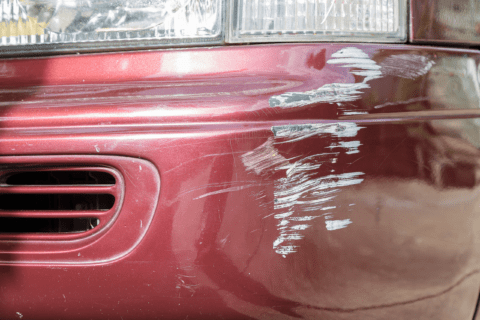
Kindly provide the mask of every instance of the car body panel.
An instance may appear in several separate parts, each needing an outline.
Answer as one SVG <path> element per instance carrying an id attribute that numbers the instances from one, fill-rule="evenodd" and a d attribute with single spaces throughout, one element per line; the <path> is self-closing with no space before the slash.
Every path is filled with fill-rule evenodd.
<path id="1" fill-rule="evenodd" d="M 480 129 L 478 121 L 480 100 L 477 67 L 480 57 L 477 51 L 394 45 L 326 44 L 289 44 L 153 51 L 11 60 L 0 61 L 2 107 L 0 117 L 0 155 L 5 156 L 91 155 L 137 157 L 155 165 L 162 183 L 155 214 L 147 233 L 132 252 L 113 261 L 86 266 L 55 263 L 15 263 L 15 254 L 11 251 L 10 263 L 0 266 L 0 318 L 71 319 L 227 318 L 396 319 L 472 319 L 479 292 L 478 234 Z M 143 227 L 132 222 L 131 228 Z"/>

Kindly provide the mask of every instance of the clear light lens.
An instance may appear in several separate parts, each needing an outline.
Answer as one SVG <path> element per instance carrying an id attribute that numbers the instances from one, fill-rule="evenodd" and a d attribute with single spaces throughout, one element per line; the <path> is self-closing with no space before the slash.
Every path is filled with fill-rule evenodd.
<path id="1" fill-rule="evenodd" d="M 235 43 L 246 42 L 303 41 L 356 41 L 399 42 L 406 41 L 406 17 L 407 13 L 406 0 L 232 0 L 229 11 L 229 17 L 230 21 L 228 25 L 227 42 Z"/>
<path id="2" fill-rule="evenodd" d="M 114 41 L 120 41 L 124 44 L 133 40 L 151 40 L 166 44 L 196 42 L 218 42 L 222 40 L 223 32 L 222 18 L 223 0 L 43 0 L 0 0 L 0 40 L 2 46 L 37 44 L 44 44 L 93 43 Z"/>

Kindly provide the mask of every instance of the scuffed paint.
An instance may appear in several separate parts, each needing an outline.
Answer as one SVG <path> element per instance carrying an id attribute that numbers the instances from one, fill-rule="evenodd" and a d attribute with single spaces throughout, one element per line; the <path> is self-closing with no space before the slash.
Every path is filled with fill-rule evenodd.
<path id="1" fill-rule="evenodd" d="M 348 154 L 352 154 L 359 153 L 358 147 L 361 145 L 360 141 L 347 141 L 349 142 L 340 141 L 338 145 L 333 144 L 329 147 L 330 149 L 337 148 L 344 148 L 348 150 L 346 153 Z"/>
<path id="2" fill-rule="evenodd" d="M 339 64 L 340 67 L 351 68 L 355 68 L 360 70 L 353 70 L 349 72 L 353 74 L 366 77 L 363 81 L 365 83 L 370 80 L 376 79 L 382 76 L 381 68 L 376 62 L 369 58 L 368 54 L 367 54 L 358 48 L 352 47 L 348 47 L 340 50 L 330 56 L 334 58 L 327 61 L 328 64 Z"/>
<path id="3" fill-rule="evenodd" d="M 318 166 L 313 165 L 304 170 L 298 170 L 284 178 L 278 179 L 275 183 L 274 200 L 275 198 L 274 211 L 279 213 L 274 215 L 274 218 L 278 220 L 277 228 L 280 234 L 273 244 L 273 248 L 275 252 L 284 256 L 297 251 L 298 245 L 294 245 L 295 241 L 303 239 L 304 235 L 299 232 L 308 229 L 311 225 L 305 223 L 323 215 L 325 219 L 333 218 L 332 214 L 336 207 L 329 204 L 336 196 L 342 187 L 359 184 L 363 181 L 362 172 L 355 172 L 340 174 L 333 174 L 317 178 L 312 178 L 308 171 Z M 326 224 L 327 230 L 336 230 L 331 226 L 337 226 L 337 224 L 332 224 L 327 219 Z M 310 216 L 300 217 L 304 213 L 312 213 L 319 212 L 318 216 Z M 346 227 L 347 223 L 341 228 Z M 328 155 L 324 155 L 328 159 Z"/>
<path id="4" fill-rule="evenodd" d="M 393 55 L 388 57 L 380 63 L 381 69 L 383 74 L 395 76 L 403 78 L 411 79 L 415 79 L 428 73 L 428 72 L 435 63 L 426 56 L 411 54 L 401 54 L 399 55 Z"/>
<path id="5" fill-rule="evenodd" d="M 258 147 L 254 150 L 247 153 L 241 156 L 242 161 L 248 171 L 254 171 L 258 175 L 262 174 L 265 171 L 278 165 L 284 165 L 288 163 L 287 159 L 280 155 L 277 149 L 273 145 L 273 139 L 271 136 L 265 143 Z"/>
<path id="6" fill-rule="evenodd" d="M 274 193 L 275 201 L 274 209 L 280 209 L 289 208 L 297 204 L 303 204 L 303 211 L 315 211 L 323 208 L 323 204 L 336 196 L 332 195 L 339 190 L 337 188 L 360 183 L 364 179 L 358 178 L 364 173 L 360 172 L 355 172 L 340 174 L 335 174 L 313 179 L 309 179 L 310 177 L 307 172 L 311 169 L 306 169 L 295 173 L 284 178 L 277 179 L 279 184 Z"/>
<path id="7" fill-rule="evenodd" d="M 295 221 L 310 221 L 319 217 L 321 216 L 303 216 L 301 217 L 292 217 L 288 220 Z"/>
<path id="8" fill-rule="evenodd" d="M 359 90 L 370 87 L 366 84 L 362 83 L 344 84 L 346 83 L 334 83 L 332 84 L 327 84 L 318 89 L 305 92 L 294 92 L 286 93 L 276 96 L 271 97 L 269 100 L 270 107 L 278 107 L 287 108 L 304 106 L 316 103 L 333 103 L 345 101 L 354 101 L 360 98 L 362 91 Z"/>
<path id="9" fill-rule="evenodd" d="M 352 223 L 353 222 L 349 219 L 346 219 L 342 220 L 335 220 L 325 221 L 326 225 L 326 229 L 330 231 L 341 229 L 342 229 L 348 226 L 347 225 Z"/>
<path id="10" fill-rule="evenodd" d="M 365 77 L 362 82 L 350 83 L 335 83 L 327 84 L 317 89 L 305 92 L 291 92 L 273 96 L 269 100 L 270 107 L 278 107 L 287 108 L 303 106 L 315 103 L 337 103 L 357 100 L 362 94 L 362 90 L 370 87 L 367 82 L 382 76 L 381 68 L 376 62 L 369 58 L 367 54 L 360 49 L 353 47 L 348 47 L 340 50 L 333 54 L 331 59 L 326 62 L 332 64 L 347 68 L 353 68 L 357 69 L 349 72 L 357 76 Z"/>
<path id="11" fill-rule="evenodd" d="M 362 172 L 348 172 L 336 173 L 334 169 L 319 177 L 320 168 L 325 165 L 337 163 L 339 155 L 354 155 L 360 153 L 361 141 L 349 139 L 355 137 L 361 128 L 352 122 L 337 122 L 335 123 L 324 123 L 278 126 L 272 127 L 273 137 L 259 147 L 243 156 L 242 160 L 248 171 L 254 172 L 258 175 L 284 171 L 284 175 L 274 181 L 274 212 L 266 216 L 278 220 L 277 228 L 280 234 L 273 244 L 274 251 L 284 256 L 297 251 L 297 241 L 304 238 L 303 232 L 311 226 L 308 222 L 320 217 L 325 218 L 325 229 L 332 231 L 345 228 L 352 223 L 351 219 L 334 220 L 336 207 L 332 203 L 341 188 L 358 184 L 363 181 Z M 328 83 L 317 89 L 304 92 L 289 92 L 273 96 L 269 100 L 269 106 L 274 107 L 287 108 L 300 107 L 317 103 L 334 103 L 341 107 L 361 98 L 364 89 L 370 88 L 369 81 L 387 76 L 411 79 L 415 79 L 428 73 L 435 62 L 425 56 L 413 54 L 390 55 L 378 63 L 362 50 L 355 47 L 347 47 L 335 52 L 326 63 L 342 68 L 349 68 L 349 73 L 355 77 L 355 83 Z M 331 144 L 324 147 L 321 153 L 299 156 L 292 159 L 287 159 L 281 155 L 276 145 L 298 142 L 316 136 L 325 137 Z M 344 110 L 344 115 L 354 115 L 368 114 L 367 111 Z M 424 96 L 399 103 L 412 103 L 422 101 Z M 398 103 L 387 102 L 374 108 L 378 109 Z"/>
<path id="12" fill-rule="evenodd" d="M 357 100 L 361 97 L 364 89 L 370 88 L 369 81 L 381 78 L 387 75 L 403 78 L 411 79 L 415 79 L 428 73 L 435 62 L 429 58 L 425 56 L 413 54 L 406 54 L 392 55 L 388 57 L 379 64 L 370 58 L 368 54 L 356 47 L 346 47 L 336 52 L 331 55 L 331 59 L 325 63 L 344 68 L 350 68 L 349 73 L 357 77 L 355 83 L 329 83 L 324 85 L 317 89 L 311 90 L 304 92 L 289 92 L 273 96 L 269 100 L 270 107 L 277 107 L 286 108 L 299 107 L 319 103 L 335 103 L 340 106 L 343 102 L 349 102 Z"/>
<path id="13" fill-rule="evenodd" d="M 325 218 L 326 229 L 330 231 L 346 227 L 352 221 L 349 219 L 340 225 L 338 221 L 344 220 L 333 220 L 337 207 L 333 202 L 342 188 L 359 184 L 363 181 L 363 172 L 345 172 L 337 173 L 330 164 L 335 163 L 341 154 L 350 155 L 359 153 L 360 141 L 353 139 L 362 128 L 352 122 L 338 122 L 314 124 L 277 126 L 272 127 L 273 137 L 268 138 L 266 142 L 241 157 L 246 170 L 267 179 L 274 173 L 279 177 L 274 180 L 273 197 L 274 195 L 273 211 L 264 217 L 277 220 L 277 228 L 279 235 L 273 243 L 273 248 L 275 252 L 285 257 L 289 254 L 296 252 L 299 248 L 298 241 L 305 237 L 304 233 L 312 226 L 313 220 L 321 217 Z M 279 150 L 282 145 L 295 143 L 313 137 L 323 137 L 328 144 L 315 148 L 316 154 L 299 155 L 289 159 L 283 156 Z"/>
<path id="14" fill-rule="evenodd" d="M 357 124 L 353 122 L 334 122 L 336 123 L 315 124 L 293 125 L 277 126 L 273 126 L 271 130 L 276 138 L 283 138 L 279 143 L 287 143 L 299 141 L 313 136 L 328 135 L 341 138 L 348 137 L 355 137 L 357 133 L 362 127 L 357 126 Z"/>
<path id="15" fill-rule="evenodd" d="M 189 295 L 192 296 L 194 295 L 198 286 L 199 285 L 194 283 L 195 277 L 196 276 L 192 276 L 179 274 L 175 277 L 177 278 L 176 284 L 176 288 L 179 292 L 183 290 L 184 291 Z"/>

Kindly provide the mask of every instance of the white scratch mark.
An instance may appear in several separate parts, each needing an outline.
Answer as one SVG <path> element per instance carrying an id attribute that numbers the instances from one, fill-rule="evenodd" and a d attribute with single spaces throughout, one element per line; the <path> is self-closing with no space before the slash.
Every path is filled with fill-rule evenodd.
<path id="1" fill-rule="evenodd" d="M 99 149 L 98 145 L 94 145 L 94 147 L 97 153 L 100 152 L 100 147 Z"/>
<path id="2" fill-rule="evenodd" d="M 364 172 L 347 172 L 335 173 L 335 164 L 340 155 L 349 155 L 360 152 L 359 148 L 361 144 L 359 140 L 352 140 L 362 128 L 351 122 L 277 126 L 271 128 L 274 136 L 268 139 L 265 143 L 241 157 L 244 165 L 248 171 L 252 171 L 266 179 L 265 173 L 273 173 L 281 175 L 274 182 L 273 197 L 274 195 L 273 211 L 263 219 L 271 217 L 278 221 L 276 227 L 279 233 L 273 244 L 273 250 L 284 257 L 299 250 L 299 241 L 305 237 L 305 232 L 312 226 L 311 222 L 315 219 L 321 217 L 325 218 L 328 230 L 334 230 L 344 228 L 351 223 L 350 219 L 342 220 L 331 220 L 337 207 L 333 201 L 342 188 L 359 184 L 363 181 Z M 320 137 L 328 143 L 315 149 L 319 153 L 306 155 L 299 155 L 289 159 L 285 158 L 275 146 L 280 144 L 293 143 L 313 137 Z M 214 193 L 232 191 L 239 187 L 235 187 L 217 191 Z"/>
<path id="3" fill-rule="evenodd" d="M 352 154 L 359 153 L 358 147 L 361 145 L 360 141 L 341 141 L 337 144 L 333 144 L 330 146 L 329 147 L 330 149 L 337 148 L 343 148 L 349 150 L 345 153 L 348 154 Z"/>
<path id="4" fill-rule="evenodd" d="M 412 103 L 426 101 L 428 100 L 428 97 L 418 97 L 410 99 L 404 101 L 394 102 L 389 102 L 375 106 L 374 109 L 378 109 L 383 108 L 389 106 L 393 106 L 410 104 Z"/>
<path id="5" fill-rule="evenodd" d="M 362 89 L 366 89 L 370 87 L 368 81 L 382 77 L 381 67 L 362 50 L 354 47 L 346 47 L 331 55 L 332 59 L 328 60 L 327 63 L 346 68 L 354 68 L 350 73 L 357 76 L 365 77 L 362 82 L 348 83 L 334 83 L 326 84 L 317 89 L 304 92 L 291 92 L 273 96 L 269 100 L 270 107 L 280 107 L 285 108 L 298 107 L 316 103 L 338 103 L 358 100 L 363 92 Z"/>
<path id="6" fill-rule="evenodd" d="M 235 191 L 239 191 L 248 188 L 261 185 L 262 184 L 247 184 L 249 185 L 237 186 L 236 186 L 219 190 L 207 193 L 202 195 L 195 198 L 193 199 L 195 200 L 207 197 L 213 195 L 224 193 L 232 192 Z"/>
<path id="7" fill-rule="evenodd" d="M 286 143 L 293 142 L 305 139 L 309 137 L 316 136 L 328 135 L 336 137 L 355 137 L 359 130 L 363 128 L 358 126 L 353 122 L 338 122 L 334 123 L 316 124 L 297 125 L 275 126 L 271 129 L 276 138 L 284 138 L 285 141 L 275 143 Z"/>
<path id="8" fill-rule="evenodd" d="M 316 103 L 335 103 L 340 106 L 345 102 L 351 102 L 359 99 L 364 89 L 370 88 L 369 81 L 374 79 L 378 79 L 387 75 L 409 79 L 415 79 L 428 73 L 436 62 L 425 56 L 414 54 L 406 54 L 392 55 L 388 57 L 379 64 L 370 58 L 368 54 L 358 48 L 352 47 L 346 47 L 332 54 L 330 59 L 325 63 L 332 65 L 336 65 L 343 68 L 351 68 L 350 73 L 355 76 L 364 77 L 363 80 L 357 80 L 353 83 L 328 83 L 319 88 L 313 90 L 302 92 L 288 92 L 278 95 L 273 96 L 268 100 L 271 107 L 291 108 L 304 106 Z M 343 115 L 351 115 L 364 114 L 368 112 L 346 111 Z"/>
<path id="9" fill-rule="evenodd" d="M 315 219 L 321 216 L 303 216 L 301 217 L 291 217 L 290 220 L 293 221 L 310 221 Z"/>
<path id="10" fill-rule="evenodd" d="M 227 242 L 228 239 L 230 235 L 231 234 L 227 235 L 224 239 L 220 240 L 220 244 L 222 248 L 224 247 Z"/>
<path id="11" fill-rule="evenodd" d="M 277 245 L 283 242 L 283 241 L 292 240 L 299 240 L 303 238 L 304 236 L 300 234 L 296 233 L 292 234 L 283 234 L 275 240 L 274 245 L 274 247 L 279 246 Z"/>
<path id="12" fill-rule="evenodd" d="M 367 59 L 369 58 L 368 54 L 361 50 L 361 49 L 354 47 L 346 47 L 348 48 L 343 48 L 340 50 L 332 54 L 332 57 L 337 58 L 349 58 L 347 57 L 356 58 Z"/>
<path id="13" fill-rule="evenodd" d="M 331 206 L 327 207 L 324 207 L 320 210 L 326 211 L 327 210 L 332 210 L 336 208 L 336 206 Z"/>
<path id="14" fill-rule="evenodd" d="M 361 172 L 350 172 L 352 173 L 335 174 L 313 179 L 304 173 L 300 173 L 292 178 L 280 178 L 278 181 L 278 186 L 274 192 L 275 200 L 274 209 L 279 209 L 291 207 L 297 204 L 301 204 L 304 205 L 304 210 L 308 209 L 308 206 L 313 206 L 314 209 L 321 209 L 317 206 L 335 198 L 334 192 L 339 191 L 335 188 L 338 188 L 358 184 L 364 180 L 358 177 L 364 174 Z M 317 192 L 321 190 L 328 190 L 325 192 Z"/>
<path id="15" fill-rule="evenodd" d="M 349 72 L 356 75 L 367 77 L 362 81 L 365 83 L 371 80 L 382 77 L 381 67 L 364 52 L 361 49 L 353 47 L 348 47 L 340 50 L 333 54 L 332 53 L 332 57 L 336 59 L 331 59 L 326 62 L 329 64 L 337 64 L 341 67 L 350 68 L 361 69 L 359 70 L 353 70 Z"/>
<path id="16" fill-rule="evenodd" d="M 344 110 L 343 115 L 361 115 L 368 114 L 368 112 L 366 111 L 345 111 Z"/>
<path id="17" fill-rule="evenodd" d="M 325 221 L 326 225 L 326 229 L 330 231 L 341 229 L 346 227 L 347 225 L 352 223 L 353 222 L 349 219 L 346 219 L 342 220 L 331 220 Z"/>
<path id="18" fill-rule="evenodd" d="M 306 171 L 296 171 L 295 174 L 278 179 L 275 183 L 274 196 L 275 200 L 274 207 L 275 212 L 281 211 L 273 216 L 274 218 L 280 220 L 277 226 L 280 233 L 278 237 L 273 244 L 273 248 L 275 252 L 284 256 L 297 251 L 298 246 L 292 243 L 305 237 L 297 232 L 307 230 L 312 225 L 298 222 L 310 221 L 319 216 L 308 216 L 304 217 L 298 216 L 305 212 L 333 210 L 337 206 L 326 206 L 326 204 L 335 198 L 338 191 L 343 187 L 354 185 L 362 182 L 362 172 L 354 172 L 339 174 L 332 174 L 316 178 Z M 327 213 L 325 218 L 329 220 L 332 216 Z"/>
<path id="19" fill-rule="evenodd" d="M 276 250 L 276 254 L 277 253 L 281 255 L 285 258 L 286 258 L 286 255 L 296 252 L 297 250 L 296 251 L 297 246 L 288 246 L 284 245 Z"/>
<path id="20" fill-rule="evenodd" d="M 23 314 L 19 313 L 21 312 L 16 312 L 16 313 L 19 317 L 21 320 L 23 318 Z"/>
<path id="21" fill-rule="evenodd" d="M 140 220 L 140 228 L 144 227 L 143 226 L 142 220 Z"/>
<path id="22" fill-rule="evenodd" d="M 265 143 L 256 148 L 252 151 L 248 152 L 241 156 L 242 161 L 248 172 L 249 171 L 254 171 L 258 175 L 262 174 L 266 170 L 274 167 L 278 165 L 288 164 L 287 158 L 286 160 L 273 145 L 274 138 L 270 137 Z"/>
<path id="23" fill-rule="evenodd" d="M 299 225 L 295 225 L 290 228 L 293 230 L 304 230 L 310 227 L 310 225 L 306 224 L 303 224 Z"/>
<path id="24" fill-rule="evenodd" d="M 268 100 L 271 107 L 291 108 L 304 106 L 316 103 L 333 103 L 353 101 L 358 100 L 363 92 L 361 90 L 371 87 L 367 84 L 362 82 L 363 83 L 337 83 L 327 84 L 317 89 L 304 92 L 290 92 L 275 96 L 273 96 Z"/>
<path id="25" fill-rule="evenodd" d="M 192 284 L 191 281 L 196 277 L 194 276 L 183 275 L 179 274 L 178 276 L 177 274 L 177 282 L 176 289 L 186 289 L 191 295 L 192 297 L 195 293 L 195 290 L 198 285 L 199 284 Z"/>
<path id="26" fill-rule="evenodd" d="M 380 65 L 384 74 L 391 75 L 403 78 L 411 79 L 415 79 L 420 76 L 427 74 L 428 72 L 435 63 L 435 62 L 431 60 L 425 56 L 413 54 L 402 54 L 398 55 L 392 55 L 388 57 L 380 63 Z"/>

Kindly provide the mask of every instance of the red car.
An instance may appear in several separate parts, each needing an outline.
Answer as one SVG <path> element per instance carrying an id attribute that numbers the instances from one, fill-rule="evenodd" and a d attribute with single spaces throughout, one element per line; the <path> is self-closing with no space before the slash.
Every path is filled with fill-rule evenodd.
<path id="1" fill-rule="evenodd" d="M 159 1 L 133 0 L 1 0 L 0 130 L 0 319 L 476 319 L 480 286 L 480 92 L 479 77 L 480 7 L 474 0 L 167 0 Z"/>

